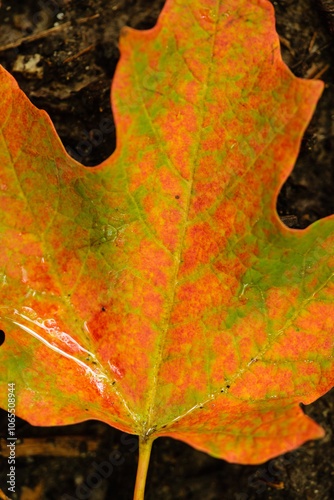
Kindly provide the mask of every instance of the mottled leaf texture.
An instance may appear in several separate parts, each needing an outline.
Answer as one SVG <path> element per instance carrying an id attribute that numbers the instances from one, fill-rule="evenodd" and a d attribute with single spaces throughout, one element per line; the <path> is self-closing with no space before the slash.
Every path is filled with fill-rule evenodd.
<path id="1" fill-rule="evenodd" d="M 302 137 L 323 88 L 322 82 L 297 79 L 282 62 L 272 6 L 264 0 L 168 0 L 155 28 L 147 31 L 123 30 L 120 43 L 121 57 L 112 88 L 112 104 L 117 126 L 117 149 L 113 156 L 95 168 L 87 168 L 68 157 L 46 113 L 35 108 L 18 88 L 16 82 L 5 70 L 1 70 L 0 186 L 1 190 L 1 322 L 6 338 L 0 349 L 1 373 L 1 406 L 6 408 L 8 382 L 16 382 L 18 415 L 36 425 L 70 424 L 91 418 L 105 421 L 118 429 L 139 435 L 142 440 L 170 435 L 214 456 L 241 463 L 259 463 L 324 434 L 322 429 L 302 412 L 299 403 L 309 404 L 333 387 L 334 217 L 319 221 L 303 231 L 287 229 L 280 221 L 275 208 L 278 192 L 294 165 Z"/>

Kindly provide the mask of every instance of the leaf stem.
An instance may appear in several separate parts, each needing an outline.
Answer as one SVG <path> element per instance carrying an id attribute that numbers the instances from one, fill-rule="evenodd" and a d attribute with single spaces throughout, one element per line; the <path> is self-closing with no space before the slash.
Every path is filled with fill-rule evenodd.
<path id="1" fill-rule="evenodd" d="M 145 487 L 148 468 L 151 454 L 152 445 L 154 439 L 147 437 L 144 439 L 139 437 L 139 460 L 137 472 L 136 482 L 134 496 L 133 500 L 144 500 Z"/>

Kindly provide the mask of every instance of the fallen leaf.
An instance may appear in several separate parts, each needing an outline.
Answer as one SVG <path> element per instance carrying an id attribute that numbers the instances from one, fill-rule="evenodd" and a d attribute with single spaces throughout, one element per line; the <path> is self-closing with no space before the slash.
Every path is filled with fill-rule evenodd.
<path id="1" fill-rule="evenodd" d="M 121 56 L 113 84 L 112 101 L 117 129 L 117 148 L 112 157 L 93 169 L 84 167 L 67 155 L 46 113 L 35 108 L 18 88 L 14 79 L 3 68 L 0 73 L 1 173 L 1 325 L 6 337 L 0 351 L 2 368 L 0 402 L 7 409 L 7 382 L 16 383 L 17 415 L 36 425 L 62 425 L 96 418 L 140 437 L 140 460 L 135 499 L 141 499 L 152 440 L 160 436 L 172 436 L 216 457 L 239 463 L 259 463 L 323 435 L 323 430 L 302 412 L 299 403 L 309 404 L 333 387 L 333 266 L 333 216 L 317 222 L 304 231 L 291 230 L 281 224 L 275 208 L 278 192 L 293 167 L 302 137 L 323 88 L 322 82 L 297 79 L 282 62 L 272 6 L 265 0 L 168 0 L 155 28 L 146 32 L 124 29 L 120 42 Z"/>
<path id="2" fill-rule="evenodd" d="M 21 495 L 20 500 L 36 500 L 40 499 L 42 494 L 43 494 L 43 480 L 41 480 L 34 488 L 30 488 L 25 486 L 22 487 L 22 491 Z"/>

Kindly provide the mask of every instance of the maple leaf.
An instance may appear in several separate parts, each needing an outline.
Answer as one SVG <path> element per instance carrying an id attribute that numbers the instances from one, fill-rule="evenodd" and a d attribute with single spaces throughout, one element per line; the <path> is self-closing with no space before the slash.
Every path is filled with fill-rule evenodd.
<path id="1" fill-rule="evenodd" d="M 84 167 L 67 155 L 46 113 L 33 107 L 4 68 L 0 73 L 1 238 L 1 325 L 6 337 L 0 350 L 1 370 L 0 404 L 7 408 L 7 382 L 15 383 L 18 415 L 35 425 L 63 425 L 96 418 L 140 437 L 140 457 L 135 499 L 142 498 L 151 445 L 158 436 L 172 436 L 216 457 L 239 463 L 259 463 L 323 435 L 323 430 L 302 412 L 299 403 L 310 404 L 333 386 L 333 267 L 333 216 L 318 222 L 303 231 L 287 229 L 280 221 L 275 208 L 277 196 L 297 157 L 301 139 L 323 88 L 322 82 L 297 79 L 282 62 L 272 6 L 263 0 L 168 0 L 155 28 L 142 33 L 127 28 L 121 36 L 121 58 L 113 83 L 112 100 L 117 130 L 117 148 L 112 157 L 93 169 Z"/>

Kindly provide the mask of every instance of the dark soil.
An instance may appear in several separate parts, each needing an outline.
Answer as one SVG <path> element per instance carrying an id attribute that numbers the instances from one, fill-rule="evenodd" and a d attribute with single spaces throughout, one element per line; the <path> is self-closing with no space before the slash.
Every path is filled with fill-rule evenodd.
<path id="1" fill-rule="evenodd" d="M 5 0 L 0 11 L 0 63 L 14 75 L 23 89 L 35 105 L 49 113 L 64 144 L 73 156 L 90 166 L 98 164 L 113 152 L 115 145 L 115 132 L 111 126 L 99 147 L 94 147 L 94 131 L 99 130 L 102 118 L 112 119 L 110 104 L 110 84 L 118 59 L 118 38 L 121 27 L 126 24 L 139 29 L 146 29 L 153 26 L 164 2 L 160 0 L 57 0 L 23 1 Z M 327 430 L 326 438 L 308 443 L 298 450 L 259 466 L 243 466 L 231 464 L 210 457 L 174 440 L 161 438 L 154 445 L 147 486 L 146 500 L 246 500 L 257 499 L 330 500 L 334 498 L 334 390 L 313 404 L 306 407 L 304 411 Z M 334 10 L 332 0 L 280 0 L 274 3 L 284 59 L 296 76 L 314 78 L 325 69 L 321 77 L 326 83 L 326 89 L 304 139 L 295 169 L 283 188 L 278 200 L 278 211 L 281 216 L 291 215 L 293 227 L 303 228 L 316 220 L 334 213 L 333 126 L 333 47 L 331 34 Z M 100 422 L 91 421 L 69 427 L 37 428 L 17 419 L 17 435 L 20 439 L 48 437 L 55 450 L 53 455 L 39 457 L 31 451 L 30 456 L 17 459 L 16 493 L 10 498 L 23 500 L 72 498 L 98 500 L 132 500 L 138 455 L 135 444 L 119 432 Z M 56 450 L 61 436 L 82 436 L 78 457 L 57 456 Z M 95 483 L 93 474 L 101 462 L 108 461 L 111 450 L 119 450 L 121 459 L 107 478 Z M 7 459 L 2 458 L 0 487 L 7 493 L 6 476 L 8 469 Z M 7 413 L 0 411 L 0 435 L 6 437 Z M 98 451 L 89 452 L 87 442 L 98 442 Z M 45 36 L 34 41 L 33 36 L 45 30 Z"/>

